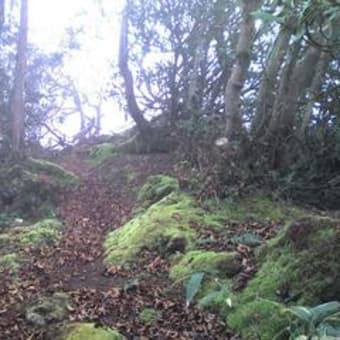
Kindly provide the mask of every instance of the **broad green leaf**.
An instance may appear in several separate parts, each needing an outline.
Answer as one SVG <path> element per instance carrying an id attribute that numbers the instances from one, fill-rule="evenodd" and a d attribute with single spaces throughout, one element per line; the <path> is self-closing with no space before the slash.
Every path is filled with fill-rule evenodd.
<path id="1" fill-rule="evenodd" d="M 186 285 L 186 305 L 188 308 L 193 299 L 198 292 L 201 287 L 202 281 L 205 274 L 206 273 L 200 272 L 199 272 L 192 274 L 192 275 L 190 279 Z"/>
<path id="2" fill-rule="evenodd" d="M 330 316 L 336 313 L 340 312 L 340 302 L 335 301 L 327 303 L 321 304 L 317 306 L 310 309 L 311 313 L 312 313 L 313 319 L 316 322 L 320 322 L 322 321 L 329 316 Z"/>
<path id="3" fill-rule="evenodd" d="M 264 21 L 265 22 L 271 23 L 274 22 L 282 24 L 285 21 L 284 18 L 278 16 L 259 10 L 257 11 L 252 12 L 252 15 L 256 18 Z"/>

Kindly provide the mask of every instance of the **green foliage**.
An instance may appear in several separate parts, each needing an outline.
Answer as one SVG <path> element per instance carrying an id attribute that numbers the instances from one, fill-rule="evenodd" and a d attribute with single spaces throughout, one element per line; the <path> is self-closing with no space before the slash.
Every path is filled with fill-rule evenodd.
<path id="1" fill-rule="evenodd" d="M 262 240 L 260 236 L 252 232 L 248 232 L 246 233 L 238 234 L 233 236 L 230 240 L 232 243 L 237 244 L 243 244 L 251 247 L 255 247 L 260 245 L 262 244 Z"/>
<path id="2" fill-rule="evenodd" d="M 67 325 L 63 335 L 59 340 L 123 340 L 126 338 L 121 335 L 118 331 L 101 327 L 97 327 L 97 325 L 90 323 L 76 323 Z"/>
<path id="3" fill-rule="evenodd" d="M 146 208 L 160 200 L 171 193 L 177 191 L 179 188 L 178 181 L 174 178 L 168 176 L 162 175 L 153 176 L 149 177 L 147 181 L 140 190 L 137 198 L 138 204 L 144 208 Z"/>
<path id="4" fill-rule="evenodd" d="M 290 327 L 291 338 L 294 339 L 298 336 L 304 335 L 309 338 L 318 337 L 340 337 L 340 302 L 334 301 L 318 305 L 315 307 L 311 307 L 295 306 L 284 309 L 284 313 L 287 313 L 293 316 Z"/>
<path id="5" fill-rule="evenodd" d="M 189 280 L 188 281 L 185 286 L 186 306 L 189 307 L 199 290 L 200 290 L 205 273 L 201 272 L 197 272 L 199 273 L 193 273 Z"/>

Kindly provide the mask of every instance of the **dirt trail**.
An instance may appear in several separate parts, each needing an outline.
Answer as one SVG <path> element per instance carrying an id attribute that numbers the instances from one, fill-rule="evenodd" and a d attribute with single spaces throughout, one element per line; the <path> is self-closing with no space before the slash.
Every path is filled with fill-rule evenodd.
<path id="1" fill-rule="evenodd" d="M 157 268 L 152 269 L 157 254 L 144 253 L 136 268 L 126 271 L 121 270 L 116 273 L 107 273 L 103 264 L 103 240 L 108 231 L 121 226 L 130 216 L 135 200 L 135 188 L 142 184 L 150 174 L 171 173 L 173 163 L 170 156 L 163 155 L 143 156 L 120 156 L 100 169 L 93 169 L 77 155 L 73 154 L 63 160 L 62 165 L 78 174 L 81 178 L 81 183 L 77 189 L 65 193 L 61 196 L 58 214 L 65 226 L 61 240 L 57 245 L 25 250 L 32 260 L 21 268 L 18 282 L 14 284 L 6 281 L 0 285 L 0 339 L 48 339 L 44 330 L 37 330 L 26 322 L 24 314 L 24 306 L 38 296 L 51 294 L 56 291 L 66 291 L 71 297 L 71 306 L 68 317 L 72 321 L 91 321 L 116 328 L 130 339 L 228 339 L 232 336 L 225 331 L 225 326 L 217 317 L 209 313 L 203 313 L 195 309 L 187 311 L 184 306 L 183 295 L 180 287 L 173 287 L 166 274 L 167 264 L 161 261 Z M 162 311 L 162 318 L 154 325 L 146 325 L 139 321 L 137 313 L 147 306 Z M 131 292 L 125 292 L 123 288 L 127 281 L 140 277 L 138 287 Z M 128 181 L 126 176 L 127 171 L 134 174 Z"/>

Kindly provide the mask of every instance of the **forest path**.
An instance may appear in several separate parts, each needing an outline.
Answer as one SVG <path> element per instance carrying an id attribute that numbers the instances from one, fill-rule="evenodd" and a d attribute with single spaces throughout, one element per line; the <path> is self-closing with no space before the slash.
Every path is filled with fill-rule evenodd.
<path id="1" fill-rule="evenodd" d="M 2 304 L 7 305 L 7 310 L 0 314 L 0 340 L 42 339 L 50 340 L 45 331 L 32 326 L 25 320 L 25 306 L 40 296 L 49 296 L 55 292 L 64 291 L 70 296 L 70 307 L 68 313 L 68 321 L 89 321 L 117 329 L 130 339 L 231 339 L 232 335 L 227 331 L 223 322 L 216 315 L 193 308 L 187 311 L 181 288 L 169 281 L 167 275 L 168 263 L 161 261 L 157 254 L 143 253 L 137 263 L 130 270 L 107 271 L 103 263 L 103 242 L 108 232 L 123 225 L 130 217 L 136 198 L 136 189 L 141 186 L 150 175 L 171 173 L 173 168 L 172 155 L 121 155 L 100 167 L 94 168 L 89 165 L 81 154 L 72 153 L 67 156 L 59 163 L 81 177 L 81 184 L 75 189 L 61 193 L 58 215 L 65 225 L 60 241 L 55 245 L 26 249 L 27 254 L 31 260 L 20 269 L 18 284 L 6 283 L 1 295 L 6 297 Z M 149 325 L 142 322 L 137 315 L 145 308 L 153 308 L 161 311 L 161 317 L 155 324 Z"/>

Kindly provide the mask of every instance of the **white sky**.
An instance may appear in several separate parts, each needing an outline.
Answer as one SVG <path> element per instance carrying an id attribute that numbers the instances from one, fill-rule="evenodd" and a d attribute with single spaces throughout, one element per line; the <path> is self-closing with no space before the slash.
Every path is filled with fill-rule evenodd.
<path id="1" fill-rule="evenodd" d="M 64 36 L 65 29 L 73 25 L 84 25 L 86 35 L 81 37 L 81 50 L 72 54 L 68 59 L 66 70 L 76 81 L 78 87 L 90 97 L 95 95 L 96 91 L 112 76 L 109 64 L 117 61 L 119 41 L 120 16 L 125 0 L 29 0 L 29 41 L 47 52 L 57 51 Z M 104 104 L 103 113 L 103 133 L 122 130 L 126 125 L 131 123 L 125 121 L 123 113 L 119 112 L 118 107 L 112 100 Z M 77 131 L 79 124 L 77 116 L 67 121 L 67 125 L 63 128 L 65 133 L 72 134 Z"/>

